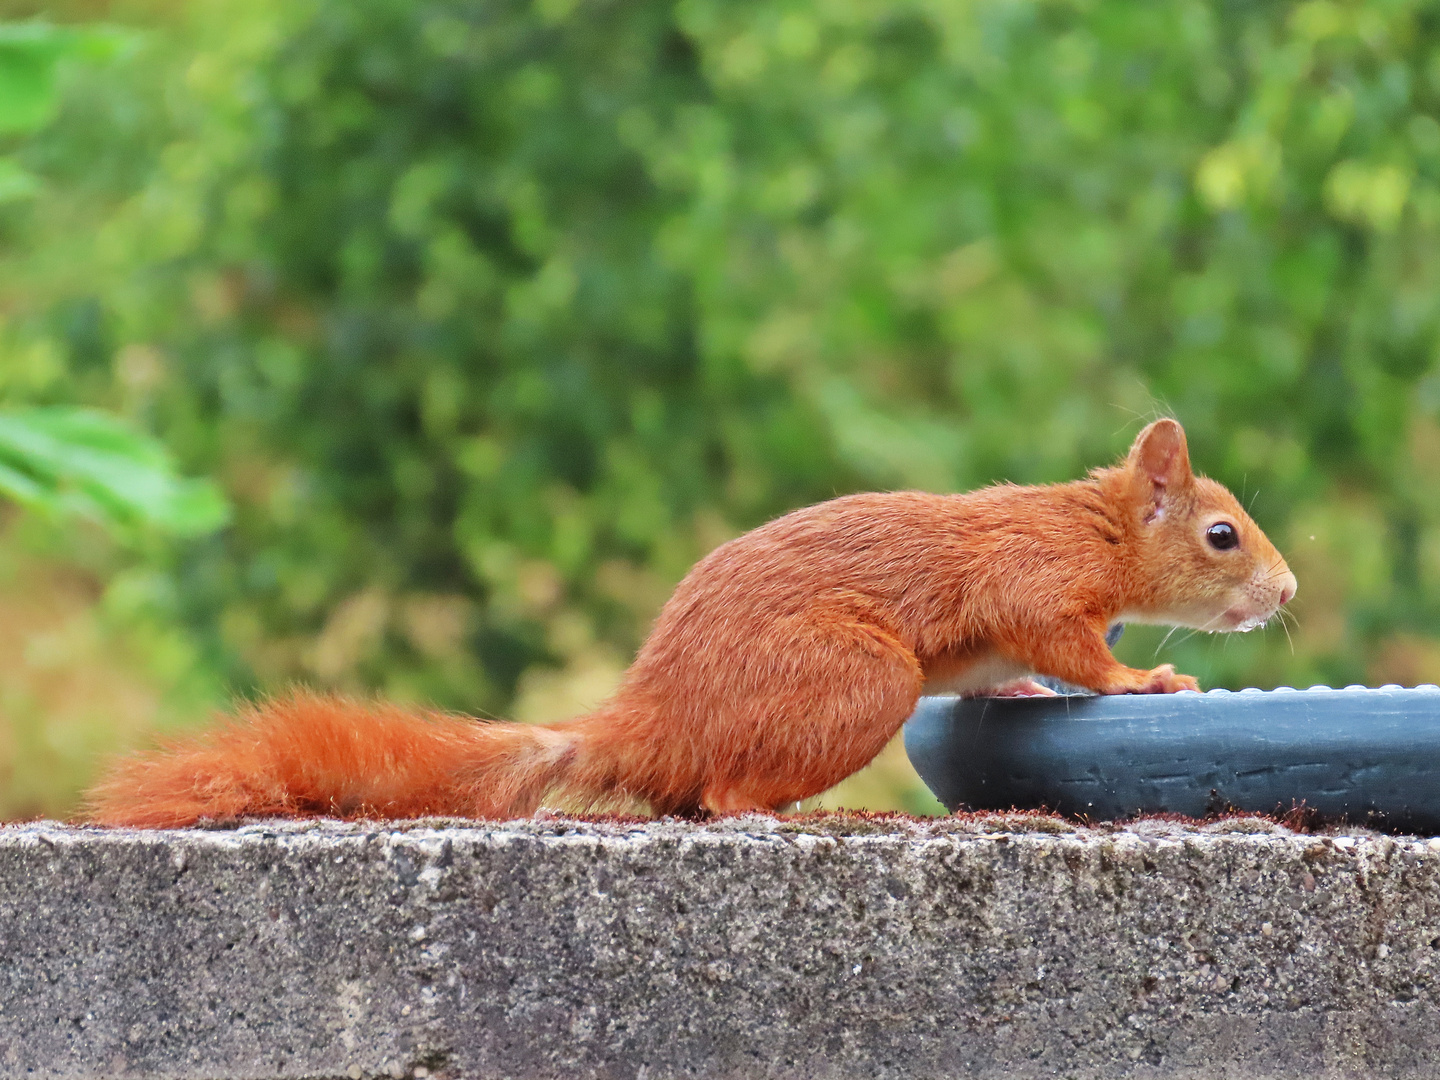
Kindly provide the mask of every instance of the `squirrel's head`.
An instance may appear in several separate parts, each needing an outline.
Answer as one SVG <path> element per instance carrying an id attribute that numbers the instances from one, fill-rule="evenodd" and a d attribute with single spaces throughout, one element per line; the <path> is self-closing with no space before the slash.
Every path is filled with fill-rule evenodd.
<path id="1" fill-rule="evenodd" d="M 1297 581 L 1286 562 L 1232 494 L 1223 485 L 1192 473 L 1184 431 L 1178 422 L 1166 418 L 1149 424 L 1137 437 L 1118 473 L 1125 492 L 1124 501 L 1140 553 L 1146 598 L 1138 611 L 1126 613 L 1136 621 L 1156 622 L 1213 631 L 1248 631 L 1264 624 L 1297 593 Z"/>

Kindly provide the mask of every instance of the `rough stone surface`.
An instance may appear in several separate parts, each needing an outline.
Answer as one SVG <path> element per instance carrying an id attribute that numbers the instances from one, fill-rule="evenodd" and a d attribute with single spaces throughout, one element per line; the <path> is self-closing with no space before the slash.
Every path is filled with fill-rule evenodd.
<path id="1" fill-rule="evenodd" d="M 1298 835 L 1256 818 L 1191 828 L 1156 821 L 1117 829 L 1078 829 L 1051 819 L 832 819 L 792 822 L 757 816 L 704 825 L 544 821 L 498 825 L 257 825 L 229 831 L 109 832 L 40 824 L 0 828 L 0 1075 L 7 1077 L 627 1077 L 1292 1077 L 1433 1076 L 1440 1070 L 1440 841 L 1364 834 Z"/>

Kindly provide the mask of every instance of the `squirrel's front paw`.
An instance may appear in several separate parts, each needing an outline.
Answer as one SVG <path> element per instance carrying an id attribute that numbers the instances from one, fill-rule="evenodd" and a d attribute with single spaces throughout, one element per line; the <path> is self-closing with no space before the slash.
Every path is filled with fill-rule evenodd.
<path id="1" fill-rule="evenodd" d="M 1181 691 L 1199 691 L 1199 684 L 1197 679 L 1191 676 L 1177 673 L 1172 664 L 1163 664 L 1149 671 L 1144 683 L 1133 692 L 1140 693 L 1173 693 Z"/>
<path id="2" fill-rule="evenodd" d="M 1009 697 L 1056 696 L 1056 691 L 1030 678 L 1022 678 L 995 688 L 987 692 L 982 691 L 983 696 Z"/>
<path id="3" fill-rule="evenodd" d="M 1199 683 L 1194 677 L 1176 673 L 1172 664 L 1165 664 L 1148 671 L 1122 668 L 1123 676 L 1100 692 L 1108 694 L 1148 694 L 1173 693 L 1185 690 L 1199 691 Z"/>

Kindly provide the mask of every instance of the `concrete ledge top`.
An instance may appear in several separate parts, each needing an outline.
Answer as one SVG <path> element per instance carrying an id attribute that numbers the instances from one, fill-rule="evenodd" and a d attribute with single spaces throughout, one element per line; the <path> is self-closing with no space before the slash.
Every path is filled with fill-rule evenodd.
<path id="1" fill-rule="evenodd" d="M 1192 825 L 1155 820 L 1092 829 L 1029 814 L 923 820 L 839 815 L 799 820 L 747 815 L 710 823 L 542 820 L 520 822 L 256 823 L 236 829 L 163 832 L 81 829 L 45 822 L 0 828 L 0 1077 L 797 1077 L 1432 1076 L 1440 1053 L 1440 839 L 1386 836 L 1356 829 L 1304 835 L 1259 817 Z"/>
<path id="2" fill-rule="evenodd" d="M 0 846 L 49 842 L 94 845 L 141 843 L 238 845 L 278 842 L 399 842 L 399 838 L 443 838 L 486 843 L 519 840 L 595 843 L 716 843 L 728 845 L 787 840 L 804 844 L 826 839 L 912 845 L 938 840 L 1026 839 L 1039 842 L 1061 837 L 1079 843 L 1185 841 L 1224 837 L 1267 837 L 1305 843 L 1340 841 L 1343 848 L 1371 841 L 1388 849 L 1396 844 L 1431 845 L 1440 852 L 1440 839 L 1382 832 L 1359 825 L 1339 824 L 1312 830 L 1296 830 L 1269 816 L 1236 815 L 1205 821 L 1158 816 L 1124 822 L 1087 824 L 1041 812 L 989 812 L 918 818 L 903 814 L 841 811 L 796 816 L 744 813 L 704 822 L 670 818 L 656 820 L 618 816 L 589 818 L 543 812 L 531 818 L 500 822 L 450 818 L 363 821 L 263 819 L 234 825 L 177 829 L 132 829 L 99 827 L 44 820 L 0 825 Z"/>

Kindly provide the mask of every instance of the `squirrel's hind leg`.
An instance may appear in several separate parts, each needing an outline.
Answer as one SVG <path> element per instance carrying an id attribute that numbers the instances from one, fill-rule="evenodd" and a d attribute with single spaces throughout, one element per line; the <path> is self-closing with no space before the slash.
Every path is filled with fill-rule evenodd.
<path id="1" fill-rule="evenodd" d="M 723 784 L 707 788 L 702 800 L 704 807 L 713 814 L 737 813 L 754 811 L 761 812 L 776 812 L 783 806 L 791 805 L 796 800 L 788 800 L 778 805 L 769 805 L 746 793 L 742 788 Z"/>
<path id="2" fill-rule="evenodd" d="M 822 792 L 871 762 L 913 712 L 923 687 L 923 675 L 916 655 L 862 605 L 833 602 L 770 628 L 767 678 L 745 688 L 733 687 L 712 718 L 709 767 L 703 781 L 701 806 L 711 812 L 780 811 Z"/>

